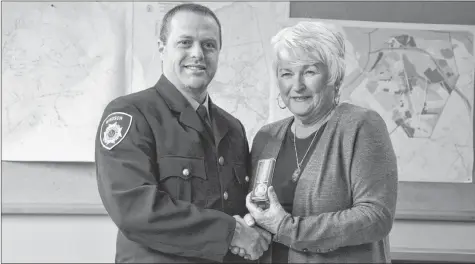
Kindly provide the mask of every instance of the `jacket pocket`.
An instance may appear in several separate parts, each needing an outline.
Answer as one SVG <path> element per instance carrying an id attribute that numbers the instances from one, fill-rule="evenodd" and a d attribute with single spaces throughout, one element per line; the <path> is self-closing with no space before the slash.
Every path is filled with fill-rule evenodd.
<path id="1" fill-rule="evenodd" d="M 170 197 L 176 200 L 180 200 L 190 202 L 197 204 L 204 204 L 206 201 L 206 179 L 207 181 L 204 159 L 195 157 L 167 156 L 162 156 L 159 160 L 160 186 L 162 190 L 168 193 Z"/>
<path id="2" fill-rule="evenodd" d="M 233 170 L 235 179 L 240 186 L 247 189 L 247 186 L 248 188 L 250 178 L 249 177 L 247 174 L 247 168 L 243 165 L 245 164 L 237 164 L 235 163 L 233 167 Z"/>

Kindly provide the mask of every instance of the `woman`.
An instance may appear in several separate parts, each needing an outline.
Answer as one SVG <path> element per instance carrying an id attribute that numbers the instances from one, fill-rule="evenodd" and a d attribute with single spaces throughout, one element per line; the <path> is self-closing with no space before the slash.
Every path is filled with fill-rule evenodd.
<path id="1" fill-rule="evenodd" d="M 345 64 L 344 59 L 345 49 L 343 36 L 339 33 L 332 31 L 328 25 L 315 22 L 301 22 L 295 26 L 283 29 L 272 40 L 275 59 L 274 66 L 281 100 L 294 116 L 264 126 L 257 134 L 252 145 L 252 157 L 254 169 L 259 159 L 276 158 L 272 187 L 268 191 L 270 206 L 265 210 L 260 209 L 247 198 L 247 208 L 255 223 L 273 234 L 273 243 L 261 259 L 264 262 L 281 263 L 378 262 L 390 262 L 388 237 L 394 218 L 397 194 L 397 169 L 396 158 L 385 123 L 376 112 L 347 103 L 338 103 L 339 88 L 344 76 Z"/>

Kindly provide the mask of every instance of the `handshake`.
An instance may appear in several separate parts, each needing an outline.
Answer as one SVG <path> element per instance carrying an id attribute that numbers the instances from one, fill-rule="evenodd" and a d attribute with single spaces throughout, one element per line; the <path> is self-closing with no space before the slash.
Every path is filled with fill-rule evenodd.
<path id="1" fill-rule="evenodd" d="M 232 253 L 237 254 L 246 259 L 251 260 L 258 260 L 269 247 L 269 245 L 272 241 L 272 234 L 277 234 L 279 225 L 284 218 L 290 216 L 284 209 L 279 202 L 273 187 L 271 185 L 268 189 L 269 205 L 267 209 L 263 210 L 251 201 L 250 194 L 247 195 L 246 200 L 246 206 L 249 212 L 243 219 L 239 216 L 234 216 L 236 220 L 236 229 L 231 244 L 230 249 Z"/>
<path id="2" fill-rule="evenodd" d="M 233 236 L 230 248 L 231 252 L 240 256 L 248 260 L 255 260 L 259 259 L 268 248 L 272 240 L 272 235 L 267 231 L 255 225 L 254 224 L 254 220 L 251 215 L 248 214 L 243 218 L 237 215 L 233 217 L 236 219 L 236 226 L 234 236 Z"/>

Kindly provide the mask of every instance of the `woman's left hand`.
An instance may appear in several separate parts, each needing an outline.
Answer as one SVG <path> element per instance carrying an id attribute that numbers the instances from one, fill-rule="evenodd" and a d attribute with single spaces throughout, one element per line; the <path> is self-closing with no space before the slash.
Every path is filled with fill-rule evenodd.
<path id="1" fill-rule="evenodd" d="M 247 195 L 246 200 L 246 206 L 250 214 L 254 219 L 257 224 L 271 233 L 276 234 L 278 230 L 279 225 L 285 216 L 288 214 L 283 208 L 279 202 L 276 194 L 273 187 L 271 186 L 268 188 L 269 206 L 265 211 L 252 202 L 250 198 L 250 194 Z"/>

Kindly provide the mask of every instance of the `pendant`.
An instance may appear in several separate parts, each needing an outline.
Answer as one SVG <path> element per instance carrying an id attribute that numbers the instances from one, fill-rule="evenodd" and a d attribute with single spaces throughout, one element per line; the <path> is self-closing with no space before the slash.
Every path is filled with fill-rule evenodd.
<path id="1" fill-rule="evenodd" d="M 292 181 L 295 182 L 297 181 L 300 175 L 301 171 L 299 167 L 297 168 L 296 169 L 292 175 Z"/>

